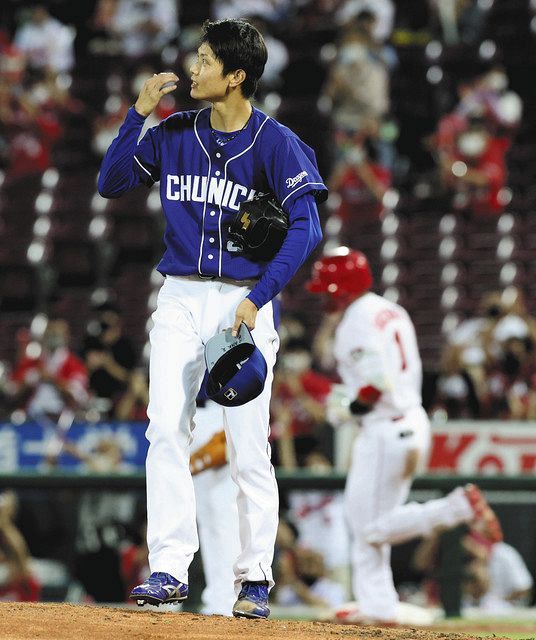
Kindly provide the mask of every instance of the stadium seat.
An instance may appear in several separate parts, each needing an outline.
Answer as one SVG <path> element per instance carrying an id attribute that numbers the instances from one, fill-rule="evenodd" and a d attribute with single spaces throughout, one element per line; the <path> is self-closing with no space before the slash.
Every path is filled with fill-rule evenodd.
<path id="1" fill-rule="evenodd" d="M 0 279 L 0 309 L 2 313 L 6 312 L 21 311 L 31 311 L 35 306 L 38 299 L 39 291 L 39 281 L 35 268 L 29 265 L 18 264 L 14 265 L 2 264 L 1 268 L 2 276 Z"/>
<path id="2" fill-rule="evenodd" d="M 96 258 L 96 251 L 94 245 L 87 240 L 67 239 L 56 238 L 52 242 L 52 253 L 50 262 L 57 275 L 57 284 L 61 287 L 84 287 L 91 286 L 97 283 L 98 277 L 99 264 Z"/>
<path id="3" fill-rule="evenodd" d="M 154 218 L 146 214 L 136 215 L 116 215 L 113 219 L 113 230 L 110 235 L 115 251 L 115 269 L 125 263 L 153 264 L 156 260 L 161 241 L 161 235 L 159 227 L 155 222 Z"/>
<path id="4" fill-rule="evenodd" d="M 12 364 L 16 362 L 18 347 L 18 343 L 16 339 L 18 329 L 29 327 L 33 316 L 33 311 L 8 311 L 4 308 L 0 299 L 0 335 L 2 339 L 0 339 L 0 360 L 4 360 L 8 363 Z"/>

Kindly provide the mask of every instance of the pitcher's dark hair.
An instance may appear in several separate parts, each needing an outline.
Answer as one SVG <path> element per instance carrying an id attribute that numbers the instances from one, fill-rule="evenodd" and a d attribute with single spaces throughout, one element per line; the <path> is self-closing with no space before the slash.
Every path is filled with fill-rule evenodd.
<path id="1" fill-rule="evenodd" d="M 265 43 L 261 34 L 255 27 L 245 20 L 239 19 L 227 19 L 218 21 L 204 21 L 200 44 L 207 43 L 210 47 L 216 58 L 223 63 L 223 75 L 242 68 L 247 76 L 241 86 L 243 97 L 248 98 L 254 94 L 259 80 L 262 75 L 267 59 L 267 52 Z"/>

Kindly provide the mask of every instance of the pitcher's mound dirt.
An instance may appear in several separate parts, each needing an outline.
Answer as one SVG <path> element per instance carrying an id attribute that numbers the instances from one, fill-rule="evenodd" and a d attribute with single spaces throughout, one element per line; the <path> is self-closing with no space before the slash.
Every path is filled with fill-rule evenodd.
<path id="1" fill-rule="evenodd" d="M 160 612 L 152 610 L 122 609 L 80 605 L 52 604 L 0 603 L 0 640 L 261 640 L 334 640 L 338 639 L 385 640 L 465 640 L 476 636 L 456 633 L 434 632 L 428 630 L 407 628 L 391 629 L 363 628 L 347 625 L 338 625 L 316 622 L 304 622 L 277 620 L 247 620 L 187 613 Z"/>

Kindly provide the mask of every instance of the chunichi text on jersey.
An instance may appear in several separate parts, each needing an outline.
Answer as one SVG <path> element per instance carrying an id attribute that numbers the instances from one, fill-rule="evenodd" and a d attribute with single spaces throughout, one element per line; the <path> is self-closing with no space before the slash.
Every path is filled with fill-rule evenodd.
<path id="1" fill-rule="evenodd" d="M 171 201 L 194 202 L 205 202 L 238 211 L 240 201 L 250 199 L 256 194 L 255 190 L 231 181 L 221 178 L 193 175 L 174 175 L 168 174 L 166 178 L 166 198 Z"/>

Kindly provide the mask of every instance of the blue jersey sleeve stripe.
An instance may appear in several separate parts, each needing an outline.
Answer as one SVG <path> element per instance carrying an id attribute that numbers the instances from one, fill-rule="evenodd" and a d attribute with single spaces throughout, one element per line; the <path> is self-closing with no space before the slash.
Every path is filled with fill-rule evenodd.
<path id="1" fill-rule="evenodd" d="M 321 182 L 308 182 L 300 186 L 287 195 L 281 203 L 281 207 L 286 201 L 286 200 L 297 192 L 305 187 L 313 185 L 319 185 L 323 187 L 325 190 L 325 185 Z"/>
<path id="2" fill-rule="evenodd" d="M 194 122 L 194 132 L 199 144 L 207 157 L 208 163 L 207 185 L 210 178 L 211 170 L 211 159 L 209 154 L 202 142 L 197 129 L 197 122 L 199 117 L 202 112 L 207 110 L 208 108 L 199 111 L 196 115 Z M 198 271 L 201 275 L 202 272 L 201 268 L 203 245 L 204 245 L 205 225 L 205 218 L 206 214 L 207 200 L 205 196 L 203 206 L 201 238 L 199 250 L 198 267 Z"/>
<path id="3" fill-rule="evenodd" d="M 134 159 L 141 168 L 144 171 L 148 174 L 150 178 L 154 181 L 154 179 L 151 174 L 143 165 L 134 154 Z"/>

